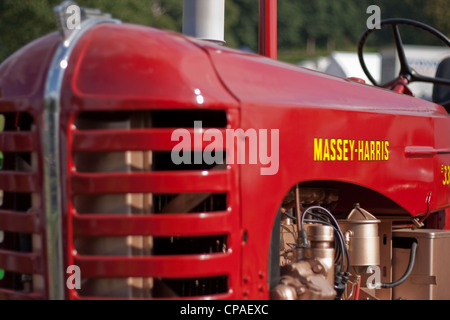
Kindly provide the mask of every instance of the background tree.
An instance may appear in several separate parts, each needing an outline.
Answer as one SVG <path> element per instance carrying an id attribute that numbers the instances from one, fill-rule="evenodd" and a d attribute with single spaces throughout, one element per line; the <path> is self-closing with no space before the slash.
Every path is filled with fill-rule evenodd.
<path id="1" fill-rule="evenodd" d="M 41 36 L 56 30 L 56 21 L 53 12 L 53 8 L 61 3 L 63 0 L 0 0 L 0 62 L 19 48 L 29 42 Z M 182 0 L 76 0 L 77 4 L 83 7 L 93 8 L 97 8 L 105 12 L 110 13 L 115 17 L 125 22 L 154 26 L 155 27 L 178 31 L 182 30 Z"/>
<path id="2" fill-rule="evenodd" d="M 426 15 L 427 19 L 433 23 L 433 26 L 445 34 L 450 36 L 450 11 L 449 4 L 450 4 L 448 0 L 427 0 L 425 4 L 425 8 L 424 12 Z"/>
<path id="3" fill-rule="evenodd" d="M 278 39 L 279 59 L 285 59 L 285 52 L 292 51 L 296 53 L 294 59 L 298 60 L 305 56 L 307 50 L 322 54 L 334 50 L 356 50 L 356 44 L 366 27 L 366 21 L 369 16 L 366 12 L 368 6 L 373 4 L 380 6 L 382 19 L 398 17 L 409 18 L 427 23 L 439 29 L 446 34 L 450 34 L 450 20 L 447 0 L 404 0 L 400 1 L 386 0 L 278 0 Z M 41 36 L 56 30 L 56 24 L 52 9 L 63 0 L 0 0 L 0 62 L 20 47 Z M 100 9 L 125 22 L 147 25 L 182 32 L 182 14 L 183 0 L 76 0 L 80 6 Z M 225 38 L 227 46 L 238 48 L 247 47 L 256 53 L 258 49 L 258 0 L 226 0 L 226 17 Z M 391 43 L 392 33 L 388 29 L 387 32 L 376 32 L 370 39 L 368 46 L 379 46 Z M 401 33 L 410 43 L 421 44 L 435 44 L 425 39 L 423 35 L 416 30 L 406 30 Z"/>
<path id="4" fill-rule="evenodd" d="M 283 1 L 279 0 L 277 9 L 278 13 L 278 46 L 281 48 L 301 48 L 305 46 L 306 40 L 304 29 L 307 22 L 306 16 L 306 12 L 303 11 L 302 1 Z"/>

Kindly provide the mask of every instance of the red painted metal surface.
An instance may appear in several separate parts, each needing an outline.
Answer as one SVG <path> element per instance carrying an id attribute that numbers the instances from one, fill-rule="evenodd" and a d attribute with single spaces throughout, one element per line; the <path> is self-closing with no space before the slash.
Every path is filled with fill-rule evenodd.
<path id="1" fill-rule="evenodd" d="M 1 230 L 9 232 L 26 233 L 31 234 L 35 233 L 39 233 L 43 227 L 40 221 L 41 217 L 41 213 L 38 211 L 21 212 L 9 210 L 0 210 L 0 226 Z"/>
<path id="2" fill-rule="evenodd" d="M 109 151 L 123 151 L 132 150 L 134 151 L 143 150 L 164 151 L 171 150 L 180 142 L 171 139 L 173 129 L 156 129 L 137 129 L 132 131 L 128 130 L 96 130 L 74 131 L 72 149 L 78 152 Z M 211 143 L 211 141 L 202 141 L 201 150 Z M 194 138 L 195 130 L 191 128 L 186 128 L 190 135 Z M 225 137 L 225 129 L 216 129 Z M 192 138 L 192 150 L 200 149 L 194 144 Z"/>
<path id="3" fill-rule="evenodd" d="M 247 258 L 242 261 L 243 275 L 264 287 L 266 255 L 261 255 L 260 248 L 269 248 L 269 240 L 274 214 L 278 209 L 282 198 L 296 183 L 314 187 L 319 184 L 340 189 L 340 202 L 346 204 L 341 208 L 336 208 L 336 212 L 348 210 L 357 201 L 374 213 L 384 215 L 402 214 L 426 217 L 429 213 L 447 208 L 450 202 L 449 186 L 442 184 L 442 165 L 450 161 L 448 132 L 449 116 L 441 106 L 422 100 L 327 75 L 321 74 L 264 58 L 222 49 L 209 45 L 205 45 L 224 84 L 241 102 L 241 127 L 245 129 L 280 129 L 280 144 L 279 149 L 280 171 L 274 176 L 261 176 L 258 165 L 240 165 L 242 200 L 242 228 L 248 232 L 249 240 L 243 248 L 243 255 Z M 356 161 L 359 153 L 351 151 L 355 161 L 314 161 L 314 138 L 329 139 L 347 139 L 351 141 L 389 141 L 389 159 L 385 161 Z M 410 158 L 410 151 L 436 150 L 435 154 L 418 154 Z M 251 296 L 259 296 L 258 284 L 247 287 Z M 442 134 L 437 134 L 437 125 L 442 129 Z"/>
<path id="4" fill-rule="evenodd" d="M 6 270 L 14 270 L 15 272 L 27 274 L 43 273 L 42 266 L 39 262 L 42 260 L 38 253 L 22 253 L 6 250 L 0 250 L 0 265 Z"/>
<path id="5" fill-rule="evenodd" d="M 35 135 L 25 132 L 3 132 L 0 137 L 0 149 L 4 152 L 28 152 L 35 151 L 36 145 L 37 143 Z"/>
<path id="6" fill-rule="evenodd" d="M 125 110 L 173 108 L 237 108 L 237 103 L 223 87 L 215 72 L 213 65 L 207 60 L 207 53 L 201 50 L 179 34 L 138 26 L 126 25 L 119 25 L 97 26 L 87 33 L 79 42 L 74 51 L 72 61 L 67 70 L 65 81 L 70 81 L 75 99 L 80 97 L 84 100 L 74 100 L 72 107 L 74 111 L 115 110 Z M 204 103 L 198 104 L 195 89 L 199 89 L 203 98 Z M 69 99 L 72 92 L 63 91 L 62 100 Z"/>
<path id="7" fill-rule="evenodd" d="M 167 230 L 171 230 L 172 234 L 176 236 L 185 236 L 200 235 L 207 229 L 209 234 L 225 234 L 229 232 L 233 226 L 231 216 L 226 212 L 215 212 L 213 213 L 193 213 L 188 215 L 180 213 L 163 216 L 139 216 L 125 217 L 122 215 L 109 215 L 105 214 L 101 215 L 89 214 L 73 214 L 74 230 L 75 236 L 115 236 L 138 235 L 167 236 Z"/>
<path id="8" fill-rule="evenodd" d="M 62 119 L 70 124 L 64 131 L 67 141 L 62 147 L 68 155 L 68 167 L 64 170 L 69 177 L 64 204 L 67 226 L 67 263 L 79 265 L 87 278 L 154 277 L 181 278 L 227 276 L 229 291 L 211 296 L 211 298 L 239 298 L 239 269 L 241 233 L 239 225 L 240 218 L 237 167 L 230 167 L 224 170 L 136 172 L 78 172 L 72 156 L 79 153 L 116 152 L 128 150 L 151 150 L 155 152 L 170 152 L 176 143 L 170 139 L 174 128 L 99 129 L 81 130 L 76 127 L 76 120 L 80 112 L 91 111 L 101 112 L 106 111 L 172 110 L 175 118 L 179 109 L 218 109 L 227 111 L 228 129 L 238 125 L 238 103 L 222 84 L 208 58 L 208 53 L 180 35 L 148 28 L 128 25 L 105 25 L 94 28 L 83 37 L 75 48 L 65 75 L 62 91 Z M 79 195 L 120 194 L 129 193 L 223 193 L 227 195 L 227 206 L 226 211 L 149 215 L 78 213 L 72 200 Z M 86 255 L 76 251 L 75 239 L 82 237 L 145 235 L 157 237 L 218 235 L 226 235 L 228 248 L 224 253 L 137 257 Z M 73 290 L 68 294 L 72 299 L 91 298 L 87 296 L 81 297 Z M 186 128 L 192 137 L 196 131 L 192 128 Z M 187 264 L 190 268 L 179 268 Z M 202 100 L 196 99 L 200 93 Z M 207 144 L 202 142 L 202 148 Z"/>
<path id="9" fill-rule="evenodd" d="M 296 67 L 262 57 L 183 37 L 177 34 L 139 26 L 106 24 L 89 29 L 75 47 L 64 76 L 61 98 L 61 130 L 62 194 L 65 265 L 79 265 L 85 278 L 166 277 L 173 279 L 222 275 L 227 277 L 228 291 L 207 298 L 268 298 L 268 257 L 271 233 L 276 213 L 286 193 L 297 183 L 307 186 L 328 186 L 338 188 L 342 194 L 337 212 L 342 213 L 355 202 L 374 213 L 382 215 L 400 214 L 420 217 L 450 207 L 450 193 L 441 169 L 450 164 L 450 118 L 441 106 L 408 96 Z M 84 172 L 77 167 L 75 158 L 81 154 L 132 150 L 171 151 L 175 145 L 170 133 L 177 127 L 157 128 L 80 129 L 77 122 L 82 112 L 110 112 L 170 110 L 176 118 L 179 110 L 225 110 L 227 122 L 225 129 L 279 129 L 279 169 L 276 175 L 261 176 L 261 164 L 230 165 L 221 170 L 164 170 L 152 172 Z M 0 133 L 0 149 L 17 152 L 25 150 L 34 151 L 41 157 L 39 143 L 39 119 L 43 103 L 38 97 L 43 91 L 42 82 L 57 39 L 51 36 L 19 53 L 1 67 L 0 74 L 13 79 L 9 82 L 1 81 L 0 112 L 28 111 L 34 116 L 37 128 L 33 133 Z M 227 195 L 226 209 L 214 212 L 204 212 L 143 215 L 77 212 L 75 200 L 79 195 L 150 193 L 159 194 L 199 192 L 222 193 Z M 227 251 L 222 253 L 133 257 L 83 254 L 77 251 L 76 241 L 84 237 L 143 235 L 159 237 L 219 235 L 227 236 Z M 11 252 L 3 249 L 0 253 L 0 268 L 19 271 L 45 274 L 45 254 Z M 0 172 L 0 189 L 38 193 L 40 197 L 41 172 L 20 173 Z M 36 210 L 21 223 L 19 216 L 13 218 L 9 211 L 0 211 L 0 229 L 45 234 L 39 219 L 41 210 Z M 317 138 L 324 143 L 339 140 L 348 146 L 340 160 L 315 159 Z M 362 147 L 381 141 L 388 151 L 388 158 L 361 158 L 357 145 L 362 141 Z M 30 64 L 34 69 L 25 72 L 25 85 L 21 86 L 11 70 L 25 70 Z M 76 299 L 89 298 L 69 289 L 66 297 Z M 17 297 L 21 294 L 1 289 L 0 296 Z M 31 64 L 31 56 L 43 56 L 42 64 Z M 196 134 L 194 128 L 188 128 L 189 136 Z"/>
<path id="10" fill-rule="evenodd" d="M 40 122 L 44 103 L 43 100 L 45 83 L 48 67 L 59 42 L 58 34 L 54 33 L 30 43 L 3 62 L 0 67 L 0 114 L 7 114 L 14 115 L 13 120 L 7 123 L 6 131 L 0 132 L 0 150 L 4 153 L 5 163 L 10 155 L 23 154 L 34 154 L 37 160 L 36 169 L 11 168 L 0 170 L 0 189 L 15 194 L 33 195 L 40 204 L 28 209 L 13 209 L 5 208 L 5 202 L 0 209 L 0 229 L 10 234 L 21 234 L 35 236 L 35 244 L 40 248 L 31 252 L 19 252 L 13 243 L 11 247 L 7 235 L 0 251 L 0 269 L 5 269 L 5 278 L 0 281 L 0 299 L 43 299 L 48 298 L 48 290 L 45 285 L 47 281 L 47 267 L 45 243 L 46 239 L 44 208 L 45 199 L 42 184 L 41 160 L 43 156 L 41 152 L 40 133 L 42 129 Z M 36 286 L 34 291 L 20 291 L 9 288 L 14 281 L 10 274 L 20 276 L 20 272 L 42 278 L 43 287 Z M 26 129 L 18 127 L 18 119 L 27 115 L 31 117 L 35 127 Z"/>
<path id="11" fill-rule="evenodd" d="M 413 215 L 423 214 L 426 210 L 425 200 L 429 192 L 435 193 L 432 210 L 437 210 L 446 206 L 448 202 L 448 188 L 436 188 L 435 179 L 438 171 L 430 156 L 411 158 L 404 156 L 413 150 L 436 150 L 437 157 L 447 157 L 449 144 L 446 138 L 440 137 L 441 149 L 437 151 L 435 127 L 438 123 L 449 123 L 448 115 L 441 106 L 422 100 L 361 84 L 349 82 L 343 79 L 317 73 L 277 62 L 209 47 L 211 56 L 220 75 L 225 83 L 241 102 L 242 121 L 241 125 L 243 129 L 254 128 L 280 129 L 280 173 L 267 179 L 285 179 L 269 185 L 284 186 L 293 186 L 296 180 L 331 180 L 357 184 L 387 195 Z M 369 141 L 389 141 L 389 161 L 357 161 L 358 154 L 353 152 L 353 161 L 314 161 L 314 138 L 336 138 Z M 236 72 L 246 66 L 247 73 L 241 74 Z M 257 170 L 241 170 L 246 175 Z M 253 180 L 249 175 L 243 182 Z M 286 190 L 272 191 L 283 194 Z M 298 172 L 299 176 L 293 176 L 292 172 Z M 301 168 L 296 162 L 301 160 Z M 378 175 L 371 175 L 375 170 Z"/>
<path id="12" fill-rule="evenodd" d="M 126 173 L 74 173 L 71 178 L 72 184 L 72 194 L 90 194 L 101 193 L 105 194 L 116 193 L 154 193 L 159 192 L 164 193 L 173 192 L 177 193 L 186 192 L 220 192 L 229 191 L 231 184 L 231 178 L 229 172 L 227 170 L 214 172 L 189 172 L 185 171 L 177 172 Z"/>
<path id="13" fill-rule="evenodd" d="M 83 270 L 87 270 L 84 276 L 89 277 L 128 277 L 132 275 L 136 277 L 158 277 L 177 278 L 181 275 L 185 277 L 200 277 L 227 274 L 235 268 L 233 254 L 227 253 L 225 254 L 213 254 L 182 256 L 158 256 L 136 257 L 117 257 L 95 256 L 74 256 L 74 262 Z M 184 265 L 190 268 L 179 268 Z"/>

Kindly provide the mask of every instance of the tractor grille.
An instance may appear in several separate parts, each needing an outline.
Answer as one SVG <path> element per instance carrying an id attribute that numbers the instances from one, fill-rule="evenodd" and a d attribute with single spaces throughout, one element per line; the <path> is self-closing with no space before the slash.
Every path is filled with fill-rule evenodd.
<path id="1" fill-rule="evenodd" d="M 35 130 L 33 117 L 29 113 L 7 112 L 0 114 L 0 299 L 42 299 L 46 296 L 45 281 L 44 241 L 45 241 L 41 225 L 43 213 L 39 191 L 40 187 L 39 182 L 40 178 L 37 159 L 37 151 L 39 146 L 37 130 Z"/>
<path id="2" fill-rule="evenodd" d="M 180 141 L 170 141 L 174 130 L 183 128 L 194 139 L 194 121 L 201 121 L 203 128 L 215 128 L 224 132 L 235 119 L 223 110 L 151 110 L 104 112 L 84 112 L 72 117 L 69 135 L 69 172 L 70 176 L 68 212 L 69 222 L 69 263 L 79 266 L 81 271 L 81 288 L 71 290 L 71 297 L 75 299 L 106 298 L 214 298 L 225 298 L 231 296 L 230 283 L 239 280 L 233 278 L 232 271 L 236 266 L 238 239 L 231 231 L 239 229 L 236 201 L 230 194 L 237 180 L 235 167 L 218 164 L 208 164 L 203 161 L 195 164 L 174 164 L 171 158 L 171 151 Z M 193 160 L 196 153 L 203 152 L 193 148 L 189 153 Z M 226 150 L 223 143 L 223 155 Z"/>

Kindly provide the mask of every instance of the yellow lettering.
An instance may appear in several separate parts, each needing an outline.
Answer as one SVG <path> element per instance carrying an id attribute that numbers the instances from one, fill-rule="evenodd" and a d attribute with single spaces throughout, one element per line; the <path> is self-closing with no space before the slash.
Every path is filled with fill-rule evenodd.
<path id="1" fill-rule="evenodd" d="M 345 139 L 343 142 L 343 161 L 348 161 L 348 155 L 347 157 L 348 149 L 348 140 Z"/>
<path id="2" fill-rule="evenodd" d="M 389 141 L 385 141 L 385 154 L 384 159 L 386 162 L 389 158 Z"/>
<path id="3" fill-rule="evenodd" d="M 354 149 L 355 140 L 349 140 L 350 150 L 350 160 L 353 161 Z"/>
<path id="4" fill-rule="evenodd" d="M 380 141 L 376 141 L 376 148 L 375 146 L 376 152 L 376 160 L 379 161 L 381 160 L 381 143 Z"/>
<path id="5" fill-rule="evenodd" d="M 314 138 L 314 161 L 389 161 L 389 141 L 385 140 L 358 140 L 335 138 Z"/>
<path id="6" fill-rule="evenodd" d="M 370 159 L 371 161 L 375 160 L 375 141 L 370 141 Z"/>
<path id="7" fill-rule="evenodd" d="M 322 161 L 322 139 L 320 138 L 314 138 L 314 161 Z"/>
<path id="8" fill-rule="evenodd" d="M 358 142 L 358 160 L 360 161 L 364 160 L 364 151 L 363 142 L 364 141 L 360 140 Z"/>
<path id="9" fill-rule="evenodd" d="M 342 147 L 342 139 L 337 139 L 337 148 L 338 152 L 337 153 L 337 157 L 336 157 L 338 161 L 341 161 L 342 159 L 342 150 L 341 145 Z"/>
<path id="10" fill-rule="evenodd" d="M 364 156 L 364 160 L 366 161 L 370 160 L 369 149 L 369 142 L 367 141 L 365 141 Z"/>
<path id="11" fill-rule="evenodd" d="M 331 161 L 335 161 L 336 159 L 336 154 L 335 147 L 336 141 L 335 139 L 331 139 L 330 142 L 330 150 L 331 148 L 330 159 Z"/>
<path id="12" fill-rule="evenodd" d="M 324 139 L 324 144 L 323 155 L 323 159 L 324 161 L 328 161 L 330 160 L 329 149 L 328 139 Z"/>

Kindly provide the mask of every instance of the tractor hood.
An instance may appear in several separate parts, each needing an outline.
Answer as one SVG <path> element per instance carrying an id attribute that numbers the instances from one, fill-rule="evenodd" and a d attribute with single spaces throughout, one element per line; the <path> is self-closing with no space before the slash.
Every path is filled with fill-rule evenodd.
<path id="1" fill-rule="evenodd" d="M 371 112 L 408 113 L 429 115 L 433 113 L 446 114 L 441 106 L 404 95 L 309 70 L 260 56 L 231 49 L 171 32 L 136 25 L 107 23 L 95 26 L 85 32 L 75 45 L 68 61 L 64 75 L 64 82 L 83 109 L 85 98 L 109 98 L 116 101 L 127 99 L 151 101 L 158 107 L 189 108 L 226 108 L 244 106 L 249 103 L 268 104 L 274 106 L 305 106 L 322 108 L 357 110 Z M 1 98 L 43 96 L 45 84 L 55 50 L 60 43 L 58 36 L 54 33 L 34 41 L 14 54 L 0 66 Z M 198 100 L 199 92 L 202 98 Z M 115 107 L 109 104 L 107 108 Z"/>
<path id="2" fill-rule="evenodd" d="M 45 36 L 34 41 L 19 50 L 3 62 L 0 66 L 0 102 L 6 109 L 25 111 L 32 111 L 29 109 L 42 109 L 43 105 L 42 98 L 44 94 L 46 80 L 48 71 L 54 54 L 59 44 L 59 36 L 55 33 Z"/>

